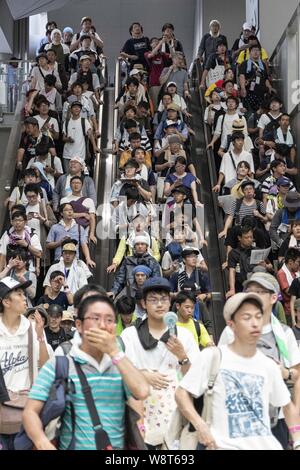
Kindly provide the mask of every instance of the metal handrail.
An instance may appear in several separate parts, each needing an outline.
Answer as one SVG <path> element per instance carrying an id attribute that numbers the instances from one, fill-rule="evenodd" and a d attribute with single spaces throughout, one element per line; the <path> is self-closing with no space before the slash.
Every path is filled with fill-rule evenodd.
<path id="1" fill-rule="evenodd" d="M 97 190 L 99 182 L 100 166 L 101 157 L 102 135 L 101 136 L 102 128 L 103 113 L 104 103 L 104 92 L 105 88 L 101 90 L 98 117 L 98 131 L 100 135 L 99 136 L 97 140 L 97 146 L 99 150 L 100 148 L 100 153 L 96 153 L 96 156 L 94 166 L 94 181 L 96 190 Z M 104 78 L 107 70 L 107 58 L 103 58 L 103 66 L 102 71 L 104 72 L 103 74 Z"/>
<path id="2" fill-rule="evenodd" d="M 215 186 L 217 182 L 217 178 L 214 155 L 213 150 L 205 148 L 208 156 L 208 166 L 209 170 L 211 187 Z M 218 202 L 216 194 L 212 193 L 214 216 L 216 223 L 217 232 L 219 233 L 223 228 L 221 211 Z M 193 75 L 196 76 L 196 83 L 200 86 L 203 69 L 200 61 L 197 59 L 194 63 L 193 71 Z M 204 122 L 204 134 L 206 146 L 211 142 L 211 134 L 210 129 Z M 224 244 L 219 240 L 218 242 L 220 257 L 222 259 L 226 259 Z M 222 269 L 222 277 L 224 292 L 228 291 L 227 290 L 227 279 L 224 271 Z M 202 108 L 204 108 L 204 92 L 199 88 L 199 92 L 200 100 Z"/>

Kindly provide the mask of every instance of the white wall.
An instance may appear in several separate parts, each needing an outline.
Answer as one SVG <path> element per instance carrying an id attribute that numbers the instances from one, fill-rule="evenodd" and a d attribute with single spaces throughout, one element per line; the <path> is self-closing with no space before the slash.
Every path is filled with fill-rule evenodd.
<path id="1" fill-rule="evenodd" d="M 260 26 L 261 36 L 261 42 L 263 46 L 271 56 L 279 41 L 284 31 L 288 25 L 299 3 L 299 0 L 288 0 L 284 2 L 281 0 L 260 0 L 259 5 Z"/>
<path id="2" fill-rule="evenodd" d="M 174 23 L 176 35 L 183 44 L 189 62 L 192 60 L 194 36 L 194 22 L 195 0 L 152 0 L 148 2 L 135 0 L 87 0 L 81 4 L 75 1 L 60 9 L 49 12 L 48 19 L 57 21 L 59 28 L 70 26 L 77 32 L 80 28 L 80 21 L 83 16 L 92 16 L 98 33 L 104 41 L 105 46 L 104 49 L 105 53 L 110 59 L 110 71 L 111 77 L 114 61 L 126 40 L 129 38 L 128 28 L 133 21 L 139 21 L 144 27 L 144 34 L 149 37 L 156 36 L 161 34 L 161 26 L 166 22 Z"/>

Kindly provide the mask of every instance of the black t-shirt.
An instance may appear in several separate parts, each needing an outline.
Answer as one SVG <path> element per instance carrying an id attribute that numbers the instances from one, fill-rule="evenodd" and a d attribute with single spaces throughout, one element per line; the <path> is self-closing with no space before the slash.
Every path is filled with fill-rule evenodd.
<path id="1" fill-rule="evenodd" d="M 289 295 L 291 296 L 295 296 L 297 300 L 299 297 L 300 299 L 300 278 L 297 278 L 293 280 L 291 285 L 289 289 Z"/>
<path id="2" fill-rule="evenodd" d="M 9 397 L 8 394 L 4 380 L 2 371 L 0 366 L 0 403 L 2 403 L 6 401 L 9 401 Z"/>
<path id="3" fill-rule="evenodd" d="M 263 62 L 263 70 L 259 70 L 259 64 L 255 65 L 252 61 L 251 68 L 248 72 L 248 59 L 241 64 L 239 70 L 239 74 L 244 75 L 248 83 L 246 88 L 255 94 L 260 95 L 264 93 L 266 89 L 266 85 L 265 85 L 267 78 L 268 80 L 268 75 L 266 67 Z"/>
<path id="4" fill-rule="evenodd" d="M 26 132 L 22 132 L 21 138 L 19 146 L 20 149 L 24 149 L 25 153 L 24 152 L 23 163 L 23 167 L 26 167 L 29 162 L 30 159 L 36 156 L 35 146 L 36 146 L 40 139 L 40 136 L 36 137 L 29 136 Z M 49 142 L 50 148 L 54 148 L 55 149 L 54 141 L 49 137 Z"/>
<path id="5" fill-rule="evenodd" d="M 48 305 L 55 304 L 60 305 L 66 311 L 69 305 L 68 301 L 67 296 L 64 292 L 60 292 L 56 298 L 54 299 L 52 299 L 46 295 L 45 295 L 41 297 L 40 298 L 37 304 L 37 305 L 44 304 L 50 304 Z"/>
<path id="6" fill-rule="evenodd" d="M 61 329 L 57 332 L 53 332 L 49 327 L 46 327 L 45 330 L 47 341 L 51 346 L 53 349 L 54 350 L 63 342 L 68 340 L 67 336 L 63 328 L 59 328 Z"/>
<path id="7" fill-rule="evenodd" d="M 290 241 L 290 237 L 287 237 L 282 244 L 279 249 L 278 256 L 281 257 L 285 257 L 285 255 L 287 251 L 289 248 Z M 297 243 L 298 244 L 294 247 L 300 249 L 300 239 L 299 241 L 298 239 Z"/>
<path id="8" fill-rule="evenodd" d="M 206 70 L 214 69 L 217 65 L 221 65 L 225 67 L 226 68 L 230 65 L 231 67 L 231 59 L 229 55 L 227 54 L 226 53 L 226 58 L 224 62 L 223 60 L 218 54 L 214 53 L 209 56 L 206 62 L 205 67 Z"/>
<path id="9" fill-rule="evenodd" d="M 270 240 L 269 236 L 265 230 L 262 230 L 258 228 L 254 230 L 253 235 L 254 241 L 257 249 L 264 249 L 269 248 L 270 244 Z M 228 234 L 225 241 L 225 246 L 229 246 L 235 249 L 237 248 L 239 243 L 238 240 L 238 235 L 240 230 L 240 226 L 233 226 L 228 232 Z"/>
<path id="10" fill-rule="evenodd" d="M 148 37 L 141 37 L 141 38 L 134 39 L 136 38 L 131 38 L 127 40 L 122 49 L 122 52 L 125 52 L 126 54 L 139 56 L 137 60 L 130 61 L 132 69 L 134 64 L 143 64 L 145 69 L 148 70 L 148 64 L 144 56 L 145 52 L 147 52 L 151 50 L 149 39 Z"/>
<path id="11" fill-rule="evenodd" d="M 236 273 L 235 280 L 235 289 L 236 293 L 243 291 L 243 282 L 247 280 L 247 274 L 252 272 L 253 266 L 250 265 L 251 249 L 244 249 L 240 247 L 232 250 L 229 254 L 228 259 L 228 268 L 234 268 Z"/>

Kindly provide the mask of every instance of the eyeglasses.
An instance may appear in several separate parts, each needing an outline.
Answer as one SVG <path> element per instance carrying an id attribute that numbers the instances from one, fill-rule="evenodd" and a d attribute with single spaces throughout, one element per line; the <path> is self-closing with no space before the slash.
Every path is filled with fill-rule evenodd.
<path id="1" fill-rule="evenodd" d="M 114 319 L 112 318 L 104 318 L 97 316 L 87 316 L 89 317 L 84 317 L 83 321 L 88 320 L 94 321 L 97 322 L 103 321 L 106 324 L 111 324 L 115 323 Z"/>
<path id="2" fill-rule="evenodd" d="M 161 301 L 161 303 L 166 303 L 170 301 L 170 298 L 166 296 L 165 297 L 157 298 L 153 298 L 151 297 L 146 299 L 146 301 L 154 305 L 158 305 Z"/>

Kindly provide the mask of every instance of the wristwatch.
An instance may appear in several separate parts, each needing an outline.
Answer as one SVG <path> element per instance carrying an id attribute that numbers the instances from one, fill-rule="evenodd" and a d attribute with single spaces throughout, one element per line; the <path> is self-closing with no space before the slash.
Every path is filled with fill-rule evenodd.
<path id="1" fill-rule="evenodd" d="M 113 365 L 117 365 L 125 356 L 125 353 L 122 351 L 121 351 L 113 357 L 111 358 Z"/>
<path id="2" fill-rule="evenodd" d="M 178 361 L 178 364 L 182 366 L 183 366 L 189 363 L 190 362 L 189 358 L 185 358 L 182 360 Z"/>

